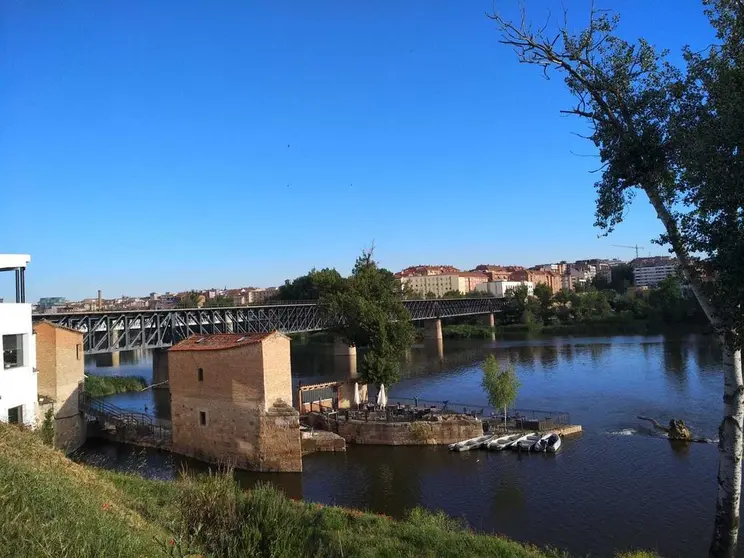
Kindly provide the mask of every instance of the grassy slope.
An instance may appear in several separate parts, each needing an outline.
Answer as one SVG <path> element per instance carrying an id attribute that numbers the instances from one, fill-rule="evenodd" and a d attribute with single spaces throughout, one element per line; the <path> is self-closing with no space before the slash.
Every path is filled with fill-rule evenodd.
<path id="1" fill-rule="evenodd" d="M 37 436 L 0 422 L 0 556 L 109 557 L 194 556 L 297 558 L 302 557 L 357 558 L 390 557 L 544 557 L 546 553 L 501 538 L 473 534 L 445 516 L 416 510 L 406 521 L 395 521 L 385 517 L 353 510 L 295 502 L 269 488 L 260 488 L 247 492 L 240 490 L 230 477 L 223 475 L 173 482 L 153 481 L 76 464 L 42 444 Z"/>

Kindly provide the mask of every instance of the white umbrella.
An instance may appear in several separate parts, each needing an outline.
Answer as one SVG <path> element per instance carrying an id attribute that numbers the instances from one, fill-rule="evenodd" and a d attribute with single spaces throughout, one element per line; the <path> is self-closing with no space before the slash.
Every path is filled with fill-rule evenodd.
<path id="1" fill-rule="evenodd" d="M 385 408 L 387 404 L 387 397 L 385 391 L 384 384 L 381 384 L 378 392 L 377 399 L 377 405 L 382 408 Z"/>
<path id="2" fill-rule="evenodd" d="M 358 382 L 355 382 L 354 389 L 354 403 L 357 407 L 360 405 L 361 401 L 359 390 L 359 386 Z"/>

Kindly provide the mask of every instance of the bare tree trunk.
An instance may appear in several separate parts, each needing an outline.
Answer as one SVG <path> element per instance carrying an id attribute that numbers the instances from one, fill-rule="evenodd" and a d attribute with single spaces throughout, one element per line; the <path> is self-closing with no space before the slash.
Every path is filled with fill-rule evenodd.
<path id="1" fill-rule="evenodd" d="M 735 558 L 737 548 L 742 477 L 742 454 L 744 447 L 744 437 L 742 433 L 742 426 L 744 418 L 744 384 L 742 374 L 741 349 L 732 350 L 730 344 L 724 341 L 724 417 L 719 428 L 719 460 L 718 483 L 715 523 L 713 538 L 709 552 L 710 558 Z"/>

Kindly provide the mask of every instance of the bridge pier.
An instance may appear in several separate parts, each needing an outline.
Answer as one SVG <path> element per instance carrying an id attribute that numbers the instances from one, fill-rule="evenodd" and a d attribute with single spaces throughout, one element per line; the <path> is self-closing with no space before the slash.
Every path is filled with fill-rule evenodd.
<path id="1" fill-rule="evenodd" d="M 119 367 L 120 363 L 120 355 L 119 351 L 112 351 L 114 352 L 97 354 L 95 355 L 96 367 Z"/>
<path id="2" fill-rule="evenodd" d="M 430 320 L 424 320 L 424 342 L 426 350 L 432 353 L 436 352 L 437 355 L 440 361 L 444 359 L 444 352 L 441 319 L 438 318 Z"/>
<path id="3" fill-rule="evenodd" d="M 168 358 L 167 349 L 161 349 L 155 348 L 152 352 L 153 365 L 152 363 L 153 373 L 152 378 L 153 389 L 169 389 L 169 385 L 166 383 L 169 379 Z"/>
<path id="4" fill-rule="evenodd" d="M 495 326 L 495 316 L 493 312 L 484 316 L 484 322 L 490 329 L 490 341 L 496 341 Z"/>
<path id="5" fill-rule="evenodd" d="M 357 350 L 356 346 L 350 346 L 338 337 L 334 338 L 333 354 L 334 358 L 334 370 L 348 378 L 357 378 Z"/>

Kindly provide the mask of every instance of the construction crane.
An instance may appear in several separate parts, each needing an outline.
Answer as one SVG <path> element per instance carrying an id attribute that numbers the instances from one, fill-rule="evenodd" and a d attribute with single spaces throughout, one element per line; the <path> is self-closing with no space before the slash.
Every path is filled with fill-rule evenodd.
<path id="1" fill-rule="evenodd" d="M 646 249 L 642 246 L 638 246 L 638 245 L 633 246 L 619 245 L 611 245 L 614 247 L 619 247 L 623 248 L 634 249 L 636 253 L 636 258 L 640 257 L 639 256 L 639 250 L 642 249 Z"/>

